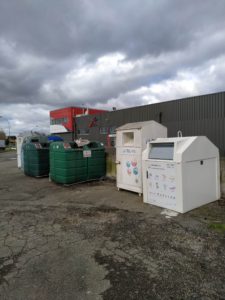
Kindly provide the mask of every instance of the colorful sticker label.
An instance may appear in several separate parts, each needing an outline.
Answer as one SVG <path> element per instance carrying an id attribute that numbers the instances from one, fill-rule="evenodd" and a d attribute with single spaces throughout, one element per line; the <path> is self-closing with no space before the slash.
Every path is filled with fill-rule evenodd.
<path id="1" fill-rule="evenodd" d="M 175 166 L 173 163 L 160 162 L 158 163 L 151 163 L 147 169 L 148 185 L 148 199 L 150 203 L 164 206 L 173 209 L 176 205 L 176 187 Z"/>
<path id="2" fill-rule="evenodd" d="M 128 184 L 138 186 L 141 184 L 140 171 L 139 165 L 137 160 L 136 158 L 132 158 L 130 159 L 126 159 L 122 164 L 123 180 L 125 184 Z"/>
<path id="3" fill-rule="evenodd" d="M 119 167 L 121 171 L 121 183 L 124 184 L 134 186 L 139 188 L 142 184 L 141 163 L 141 157 L 142 151 L 141 153 L 141 148 L 123 147 L 118 149 L 117 148 L 117 152 L 118 160 L 121 161 L 121 165 Z"/>

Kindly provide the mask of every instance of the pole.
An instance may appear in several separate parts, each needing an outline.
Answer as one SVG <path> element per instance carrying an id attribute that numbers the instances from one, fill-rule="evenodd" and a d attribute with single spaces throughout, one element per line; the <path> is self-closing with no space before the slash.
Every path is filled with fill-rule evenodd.
<path id="1" fill-rule="evenodd" d="M 7 120 L 8 124 L 8 128 L 9 134 L 8 138 L 10 141 L 10 124 L 8 118 Z"/>

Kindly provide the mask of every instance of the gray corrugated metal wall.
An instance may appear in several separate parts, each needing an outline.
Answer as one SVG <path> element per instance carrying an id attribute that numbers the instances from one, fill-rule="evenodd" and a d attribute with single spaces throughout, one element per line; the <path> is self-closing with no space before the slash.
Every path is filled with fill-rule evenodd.
<path id="1" fill-rule="evenodd" d="M 149 105 L 129 108 L 110 112 L 97 116 L 97 126 L 90 128 L 89 125 L 95 116 L 83 116 L 76 119 L 77 129 L 89 129 L 89 135 L 77 135 L 80 137 L 96 140 L 106 143 L 107 134 L 100 134 L 99 129 L 101 127 L 117 127 L 126 123 L 131 122 L 151 120 L 155 120 L 159 122 L 161 113 L 161 118 L 162 124 L 168 128 L 168 136 L 172 137 L 177 135 L 177 131 L 181 130 L 184 136 L 199 135 L 205 135 L 218 146 L 223 156 L 225 155 L 225 92 L 199 96 Z"/>

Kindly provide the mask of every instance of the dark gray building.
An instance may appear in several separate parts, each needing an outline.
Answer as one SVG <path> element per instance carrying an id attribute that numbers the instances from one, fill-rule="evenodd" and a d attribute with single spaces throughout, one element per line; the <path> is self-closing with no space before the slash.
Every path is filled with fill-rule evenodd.
<path id="1" fill-rule="evenodd" d="M 114 133 L 116 128 L 126 123 L 131 122 L 154 120 L 163 124 L 168 128 L 168 136 L 170 137 L 177 136 L 177 131 L 181 129 L 183 136 L 205 135 L 220 148 L 221 155 L 225 156 L 225 92 L 220 92 L 218 93 L 210 94 L 159 103 L 136 107 L 107 112 L 101 115 L 92 115 L 77 117 L 76 120 L 76 136 L 93 140 L 97 140 L 103 142 L 106 146 L 109 141 L 109 137 L 108 136 Z"/>

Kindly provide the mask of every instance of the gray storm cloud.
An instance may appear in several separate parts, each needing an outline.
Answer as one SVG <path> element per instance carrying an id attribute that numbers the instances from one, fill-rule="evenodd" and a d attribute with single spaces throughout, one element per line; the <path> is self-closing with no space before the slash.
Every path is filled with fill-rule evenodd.
<path id="1" fill-rule="evenodd" d="M 214 1 L 208 0 L 166 0 L 150 1 L 126 0 L 122 1 L 84 0 L 13 1 L 3 0 L 0 3 L 0 114 L 6 114 L 17 127 L 23 128 L 24 124 L 33 122 L 23 110 L 38 111 L 38 116 L 46 128 L 48 121 L 45 110 L 68 105 L 84 105 L 109 108 L 113 106 L 125 107 L 173 99 L 193 95 L 219 91 L 224 89 L 225 70 L 224 66 L 225 56 L 225 1 L 221 0 Z M 9 105 L 14 108 L 14 115 L 10 114 Z"/>

